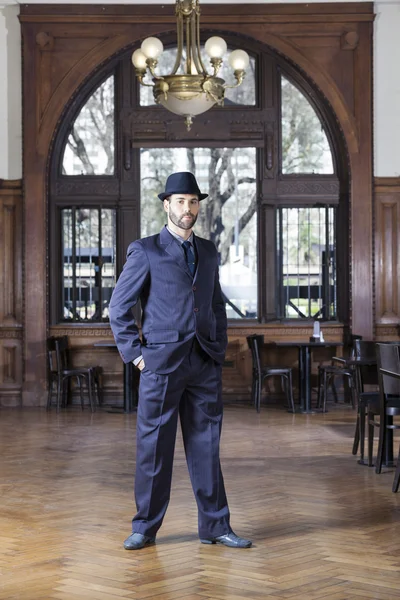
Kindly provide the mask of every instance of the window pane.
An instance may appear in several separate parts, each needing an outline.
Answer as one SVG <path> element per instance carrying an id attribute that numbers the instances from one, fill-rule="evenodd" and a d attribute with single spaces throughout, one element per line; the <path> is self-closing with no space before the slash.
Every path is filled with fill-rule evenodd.
<path id="1" fill-rule="evenodd" d="M 108 307 L 112 290 L 115 285 L 116 224 L 116 211 L 112 209 L 87 208 L 63 209 L 62 214 L 63 248 L 64 265 L 63 274 L 63 320 L 100 322 L 108 319 Z"/>
<path id="2" fill-rule="evenodd" d="M 256 102 L 256 97 L 255 58 L 250 56 L 250 64 L 246 71 L 245 77 L 243 82 L 239 87 L 226 90 L 225 99 L 225 105 L 242 105 L 253 106 Z M 175 48 L 166 49 L 160 57 L 156 71 L 156 75 L 170 74 L 174 66 L 177 49 Z M 235 81 L 232 68 L 229 66 L 228 59 L 232 50 L 228 49 L 218 76 L 224 79 L 227 84 L 232 85 Z M 152 87 L 148 87 L 140 86 L 140 105 L 145 106 L 155 106 Z M 201 53 L 203 64 L 211 75 L 213 70 L 210 64 L 210 60 L 203 47 Z M 145 83 L 150 83 L 151 79 L 148 75 Z M 183 73 L 182 65 L 177 73 Z"/>
<path id="3" fill-rule="evenodd" d="M 95 91 L 84 106 L 75 121 L 65 147 L 62 164 L 62 174 L 67 175 L 110 175 L 114 173 L 115 165 L 114 144 L 115 136 L 114 78 L 112 75 L 102 84 Z"/>
<path id="4" fill-rule="evenodd" d="M 282 174 L 301 173 L 330 174 L 334 172 L 331 152 L 328 140 L 319 118 L 310 103 L 299 89 L 282 76 L 281 81 L 281 94 L 282 100 L 281 113 L 282 147 Z"/>
<path id="5" fill-rule="evenodd" d="M 336 318 L 337 299 L 336 294 L 336 263 L 335 230 L 336 209 L 329 207 L 318 208 L 314 207 L 306 208 L 281 208 L 278 212 L 278 251 L 280 275 L 280 313 L 283 318 L 320 318 L 326 320 Z"/>
<path id="6" fill-rule="evenodd" d="M 194 230 L 197 235 L 213 241 L 219 253 L 221 286 L 226 297 L 228 318 L 257 318 L 257 214 L 256 191 L 256 150 L 252 148 L 231 149 L 227 148 L 155 148 L 141 150 L 141 233 L 143 237 L 158 233 L 166 222 L 166 215 L 157 196 L 164 188 L 167 177 L 171 172 L 189 170 L 195 174 L 201 191 L 211 195 L 200 203 L 200 213 Z"/>

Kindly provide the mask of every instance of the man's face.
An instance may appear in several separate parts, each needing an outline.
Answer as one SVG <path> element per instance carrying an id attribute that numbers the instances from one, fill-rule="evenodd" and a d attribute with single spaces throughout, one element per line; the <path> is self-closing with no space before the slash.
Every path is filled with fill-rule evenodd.
<path id="1" fill-rule="evenodd" d="M 168 199 L 164 200 L 164 208 L 168 215 L 168 221 L 170 226 L 172 224 L 179 229 L 186 230 L 192 229 L 197 219 L 199 208 L 199 201 L 197 195 L 189 194 L 172 194 Z"/>

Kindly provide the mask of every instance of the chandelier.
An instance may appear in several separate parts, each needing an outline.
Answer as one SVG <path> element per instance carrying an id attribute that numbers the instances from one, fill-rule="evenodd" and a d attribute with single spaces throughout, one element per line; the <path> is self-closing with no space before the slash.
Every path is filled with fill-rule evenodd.
<path id="1" fill-rule="evenodd" d="M 164 50 L 162 42 L 156 37 L 145 38 L 140 49 L 133 51 L 132 60 L 140 85 L 153 87 L 154 101 L 173 113 L 184 117 L 188 132 L 192 125 L 194 116 L 204 113 L 216 104 L 223 105 L 226 89 L 238 87 L 242 83 L 249 60 L 248 54 L 242 50 L 234 50 L 229 57 L 229 63 L 232 68 L 236 83 L 230 86 L 218 75 L 223 61 L 223 57 L 227 50 L 227 44 L 223 38 L 216 36 L 209 38 L 205 44 L 205 50 L 210 58 L 212 73 L 209 73 L 203 63 L 200 48 L 200 13 L 199 0 L 176 0 L 177 36 L 177 53 L 175 63 L 171 73 L 166 75 L 159 75 L 155 73 L 159 58 Z M 152 84 L 144 81 L 146 74 L 150 74 L 152 78 Z M 177 74 L 181 66 L 184 73 Z"/>

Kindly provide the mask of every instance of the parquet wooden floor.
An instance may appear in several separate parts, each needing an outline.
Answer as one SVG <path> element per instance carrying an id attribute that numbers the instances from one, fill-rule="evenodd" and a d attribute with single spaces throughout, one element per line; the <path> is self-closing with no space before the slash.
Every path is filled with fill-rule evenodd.
<path id="1" fill-rule="evenodd" d="M 393 471 L 377 476 L 373 470 L 359 465 L 351 454 L 354 412 L 345 406 L 323 415 L 292 415 L 277 408 L 264 408 L 259 416 L 250 406 L 227 406 L 225 412 L 222 446 L 222 463 L 235 531 L 254 540 L 253 549 L 237 550 L 200 544 L 197 537 L 197 514 L 185 464 L 181 439 L 177 442 L 172 499 L 156 545 L 137 552 L 126 552 L 121 543 L 130 532 L 130 522 L 133 512 L 133 484 L 135 416 L 72 410 L 58 414 L 38 409 L 0 409 L 1 489 L 0 540 L 0 600 L 179 600 L 320 600 L 400 600 L 400 494 L 391 493 Z"/>

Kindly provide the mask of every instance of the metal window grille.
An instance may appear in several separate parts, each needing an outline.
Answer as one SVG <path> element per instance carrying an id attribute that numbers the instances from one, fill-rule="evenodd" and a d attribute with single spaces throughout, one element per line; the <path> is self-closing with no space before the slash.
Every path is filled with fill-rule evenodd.
<path id="1" fill-rule="evenodd" d="M 336 237 L 336 208 L 331 206 L 314 207 L 282 208 L 277 209 L 277 266 L 278 280 L 277 301 L 279 318 L 294 319 L 312 319 L 331 320 L 336 319 L 337 313 Z"/>
<path id="2" fill-rule="evenodd" d="M 73 207 L 61 209 L 61 241 L 62 245 L 61 286 L 61 320 L 65 321 L 92 322 L 101 322 L 108 321 L 108 307 L 112 291 L 115 285 L 116 241 L 116 210 L 97 207 Z"/>

